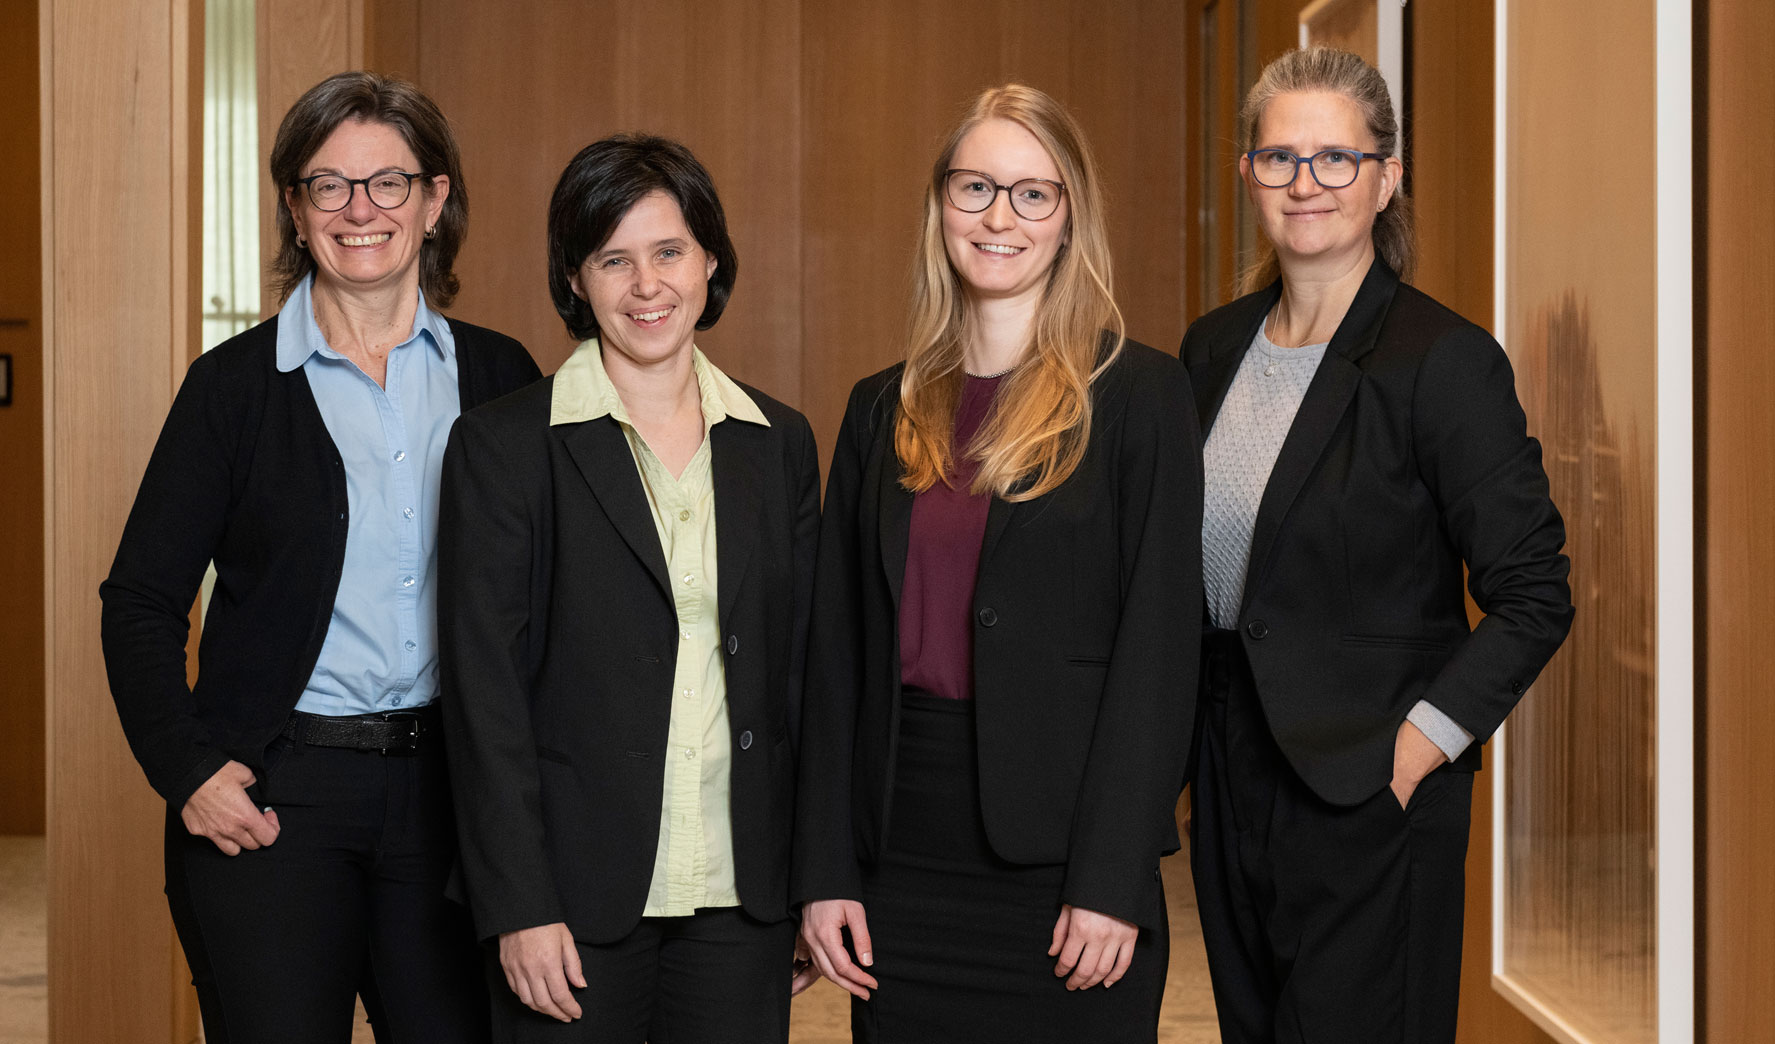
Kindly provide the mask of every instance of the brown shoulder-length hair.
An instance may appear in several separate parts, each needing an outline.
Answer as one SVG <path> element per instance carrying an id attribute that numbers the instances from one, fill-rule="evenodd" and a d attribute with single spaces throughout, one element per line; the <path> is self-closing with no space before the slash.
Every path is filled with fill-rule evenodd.
<path id="1" fill-rule="evenodd" d="M 1287 52 L 1266 66 L 1248 93 L 1240 112 L 1242 150 L 1256 149 L 1259 124 L 1267 105 L 1280 94 L 1314 91 L 1336 92 L 1348 98 L 1360 108 L 1368 131 L 1375 138 L 1377 154 L 1399 157 L 1399 127 L 1386 82 L 1380 72 L 1358 55 L 1330 47 L 1316 46 Z M 1377 213 L 1372 232 L 1376 252 L 1401 279 L 1408 282 L 1414 277 L 1417 255 L 1414 209 L 1402 182 L 1394 191 L 1385 209 Z M 1272 245 L 1260 237 L 1256 255 L 1240 275 L 1238 291 L 1240 295 L 1260 289 L 1278 278 L 1281 270 Z"/>
<path id="2" fill-rule="evenodd" d="M 460 286 L 452 264 L 467 234 L 468 201 L 457 143 L 446 118 L 431 99 L 411 83 L 365 71 L 339 73 L 320 82 L 301 96 L 282 120 L 269 158 L 270 175 L 278 193 L 277 220 L 280 246 L 269 271 L 281 301 L 316 267 L 308 250 L 299 244 L 284 190 L 295 184 L 305 165 L 339 126 L 349 120 L 388 125 L 399 133 L 428 177 L 420 180 L 423 191 L 430 193 L 432 176 L 447 176 L 450 190 L 435 227 L 436 235 L 423 241 L 420 254 L 420 283 L 429 307 L 446 308 L 452 303 Z"/>
<path id="3" fill-rule="evenodd" d="M 964 136 L 986 120 L 1006 119 L 1028 130 L 1043 146 L 1059 170 L 1068 207 L 1068 232 L 1054 261 L 1032 326 L 1026 358 L 1003 381 L 992 411 L 963 453 L 979 464 L 969 492 L 1015 501 L 1037 498 L 1064 483 L 1084 457 L 1091 423 L 1090 384 L 1112 363 L 1124 340 L 1124 321 L 1114 301 L 1110 255 L 1099 171 L 1077 120 L 1044 91 L 1010 83 L 982 91 L 953 130 L 935 162 L 925 192 L 924 219 L 913 269 L 912 298 L 895 441 L 904 487 L 917 493 L 949 479 L 954 470 L 953 429 L 964 380 L 963 353 L 972 320 L 964 286 L 948 256 L 942 229 L 945 175 Z"/>

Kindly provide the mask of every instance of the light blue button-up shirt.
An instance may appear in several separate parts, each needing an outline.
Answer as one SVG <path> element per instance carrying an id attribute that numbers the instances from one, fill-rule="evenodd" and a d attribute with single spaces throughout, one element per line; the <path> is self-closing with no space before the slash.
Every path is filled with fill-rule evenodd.
<path id="1" fill-rule="evenodd" d="M 343 572 L 323 647 L 296 710 L 334 716 L 415 708 L 430 703 L 438 694 L 435 606 L 436 531 L 441 464 L 450 428 L 461 410 L 453 333 L 443 318 L 428 309 L 421 291 L 411 335 L 389 352 L 385 388 L 328 346 L 314 318 L 310 276 L 292 292 L 278 315 L 277 366 L 282 373 L 303 369 L 341 460 L 347 483 L 349 517 Z"/>

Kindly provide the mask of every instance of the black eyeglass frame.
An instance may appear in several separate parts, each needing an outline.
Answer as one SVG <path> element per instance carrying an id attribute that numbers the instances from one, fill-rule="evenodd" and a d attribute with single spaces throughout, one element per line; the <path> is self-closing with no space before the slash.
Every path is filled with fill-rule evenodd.
<path id="1" fill-rule="evenodd" d="M 395 210 L 404 205 L 411 197 L 411 191 L 414 180 L 435 176 L 428 173 L 413 173 L 389 169 L 361 179 L 350 179 L 327 171 L 292 181 L 292 187 L 301 186 L 311 206 L 324 213 L 335 213 L 348 208 L 355 195 L 356 187 L 362 185 L 365 190 L 366 197 L 376 208 L 384 210 Z M 370 191 L 370 181 L 387 176 L 400 176 L 406 179 L 407 191 L 399 202 L 389 205 L 381 204 Z M 340 206 L 331 208 L 322 206 L 315 198 L 312 183 L 325 178 L 335 178 L 347 182 L 348 190 L 346 199 Z"/>
<path id="2" fill-rule="evenodd" d="M 1261 187 L 1276 188 L 1285 188 L 1293 184 L 1298 177 L 1298 166 L 1304 162 L 1308 166 L 1310 175 L 1321 188 L 1336 189 L 1347 187 L 1355 182 L 1360 175 L 1361 161 L 1365 159 L 1384 161 L 1388 156 L 1347 148 L 1328 148 L 1304 157 L 1282 148 L 1265 148 L 1251 151 L 1244 154 L 1250 166 L 1253 177 Z M 1316 158 L 1327 154 L 1338 154 L 1357 157 L 1353 172 L 1349 181 L 1339 185 L 1327 185 L 1319 176 L 1314 165 Z M 1269 184 L 1257 176 L 1257 157 L 1265 154 L 1275 154 L 1289 157 L 1294 165 L 1288 178 L 1279 184 Z"/>
<path id="3" fill-rule="evenodd" d="M 951 168 L 944 171 L 942 183 L 944 197 L 948 203 L 964 213 L 981 213 L 991 208 L 999 191 L 1005 192 L 1014 212 L 1025 220 L 1038 221 L 1052 217 L 1057 212 L 1061 201 L 1068 191 L 1065 183 L 1043 178 L 1023 178 L 1010 185 L 1001 185 L 990 175 L 983 172 L 966 168 Z M 1014 189 L 1018 186 L 1031 182 L 1054 187 L 1057 191 L 1052 210 L 1039 217 L 1031 217 L 1020 208 Z M 954 198 L 951 189 L 951 182 L 954 175 L 963 173 L 978 176 L 992 187 L 993 191 L 983 206 L 972 208 L 963 205 Z"/>

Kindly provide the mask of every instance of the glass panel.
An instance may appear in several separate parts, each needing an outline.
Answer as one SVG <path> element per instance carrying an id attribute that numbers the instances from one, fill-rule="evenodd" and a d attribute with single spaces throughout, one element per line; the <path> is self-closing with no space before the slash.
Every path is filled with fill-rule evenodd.
<path id="1" fill-rule="evenodd" d="M 255 0 L 206 0 L 205 7 L 205 79 L 203 173 L 203 348 L 207 350 L 258 322 L 260 297 L 259 168 L 256 100 Z"/>
<path id="2" fill-rule="evenodd" d="M 1523 1000 L 1599 1044 L 1631 1044 L 1656 1040 L 1654 755 L 1655 347 L 1654 165 L 1649 158 L 1572 167 L 1573 156 L 1621 155 L 1622 144 L 1654 141 L 1653 0 L 1570 0 L 1557 4 L 1512 3 L 1508 11 L 1507 336 L 1531 430 L 1541 439 L 1555 500 L 1565 515 L 1577 613 L 1572 635 L 1507 725 L 1503 975 Z"/>

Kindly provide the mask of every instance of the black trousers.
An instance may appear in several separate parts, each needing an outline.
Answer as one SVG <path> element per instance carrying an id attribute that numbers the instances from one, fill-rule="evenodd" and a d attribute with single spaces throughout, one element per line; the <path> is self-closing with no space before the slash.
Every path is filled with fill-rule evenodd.
<path id="1" fill-rule="evenodd" d="M 630 935 L 610 944 L 575 943 L 588 987 L 572 991 L 584 1014 L 572 1023 L 563 1023 L 525 1007 L 508 986 L 495 953 L 487 961 L 487 985 L 494 998 L 495 1039 L 504 1044 L 570 1044 L 785 1044 L 789 1033 L 790 985 L 797 921 L 789 919 L 767 925 L 736 908 L 701 909 L 692 916 L 644 918 Z"/>
<path id="2" fill-rule="evenodd" d="M 454 825 L 442 749 L 434 745 L 410 757 L 310 746 L 279 739 L 269 753 L 260 795 L 278 814 L 282 832 L 271 846 L 228 857 L 206 839 L 186 833 L 177 809 L 169 809 L 166 827 L 166 895 L 197 989 L 206 1037 L 211 1044 L 343 1044 L 350 1040 L 355 996 L 362 996 L 379 1044 L 485 1044 L 490 1029 L 479 951 L 467 910 L 443 897 L 444 882 L 455 855 Z"/>
<path id="3" fill-rule="evenodd" d="M 1225 1044 L 1440 1044 L 1455 1038 L 1472 775 L 1443 767 L 1426 777 L 1403 810 L 1389 787 L 1354 808 L 1330 805 L 1311 792 L 1292 770 L 1269 731 L 1237 633 L 1216 631 L 1204 642 L 1202 694 L 1205 704 L 1193 782 L 1192 866 L 1222 1038 Z"/>

